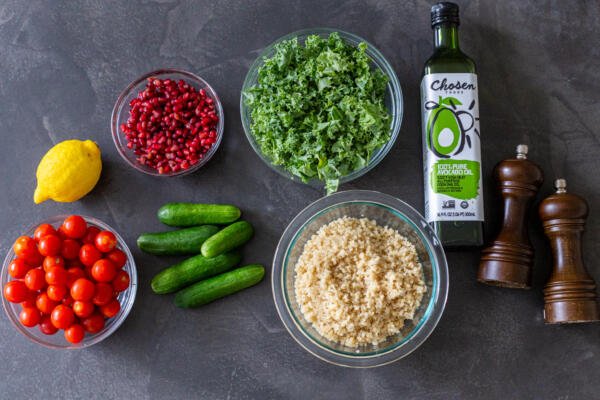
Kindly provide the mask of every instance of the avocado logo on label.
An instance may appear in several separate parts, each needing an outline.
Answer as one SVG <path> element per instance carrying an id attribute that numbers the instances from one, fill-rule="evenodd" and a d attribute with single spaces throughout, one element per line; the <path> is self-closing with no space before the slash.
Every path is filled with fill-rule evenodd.
<path id="1" fill-rule="evenodd" d="M 462 152 L 466 144 L 470 149 L 472 145 L 468 131 L 472 129 L 479 137 L 479 131 L 474 129 L 474 123 L 477 118 L 472 115 L 471 111 L 475 105 L 475 100 L 472 101 L 467 110 L 458 110 L 458 106 L 463 105 L 460 101 L 453 97 L 445 97 L 440 96 L 438 102 L 428 100 L 425 104 L 425 109 L 431 112 L 427 121 L 426 128 L 426 138 L 428 147 L 438 158 L 449 158 Z"/>

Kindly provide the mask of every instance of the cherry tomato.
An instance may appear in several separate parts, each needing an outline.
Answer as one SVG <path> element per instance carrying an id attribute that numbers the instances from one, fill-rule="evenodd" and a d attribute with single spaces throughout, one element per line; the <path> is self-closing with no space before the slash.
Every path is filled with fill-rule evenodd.
<path id="1" fill-rule="evenodd" d="M 81 268 L 74 267 L 76 268 L 69 268 L 67 271 L 67 285 L 70 289 L 71 288 L 73 284 L 77 279 L 86 277 L 86 275 L 85 271 Z"/>
<path id="2" fill-rule="evenodd" d="M 74 300 L 84 301 L 88 301 L 92 299 L 94 295 L 95 290 L 95 286 L 93 282 L 84 278 L 80 278 L 75 281 L 71 287 L 70 291 L 71 295 Z"/>
<path id="3" fill-rule="evenodd" d="M 52 323 L 49 315 L 45 315 L 41 317 L 41 320 L 39 324 L 39 328 L 41 332 L 47 335 L 51 335 L 55 334 L 58 330 Z"/>
<path id="4" fill-rule="evenodd" d="M 67 237 L 74 239 L 78 239 L 84 237 L 86 233 L 87 229 L 87 223 L 81 216 L 73 215 L 66 218 L 62 224 L 61 229 Z"/>
<path id="5" fill-rule="evenodd" d="M 112 300 L 114 296 L 114 292 L 113 288 L 111 284 L 101 282 L 96 284 L 94 298 L 93 296 L 92 301 L 95 305 L 102 306 L 108 304 Z"/>
<path id="6" fill-rule="evenodd" d="M 36 253 L 38 254 L 29 259 L 25 259 L 24 261 L 32 268 L 37 268 L 42 266 L 42 262 L 44 262 L 44 258 L 40 253 Z"/>
<path id="7" fill-rule="evenodd" d="M 55 267 L 65 267 L 65 262 L 63 258 L 59 256 L 55 256 L 51 257 L 45 257 L 42 264 L 44 271 L 46 271 L 47 272 L 50 268 Z"/>
<path id="8" fill-rule="evenodd" d="M 94 279 L 99 282 L 109 282 L 113 280 L 116 275 L 117 269 L 111 261 L 107 259 L 102 259 L 94 263 L 93 267 L 91 272 Z"/>
<path id="9" fill-rule="evenodd" d="M 65 297 L 67 295 L 68 291 L 67 287 L 62 285 L 49 285 L 46 292 L 49 298 L 55 301 L 62 301 Z"/>
<path id="10" fill-rule="evenodd" d="M 75 344 L 81 342 L 83 339 L 85 335 L 85 331 L 82 325 L 78 324 L 74 324 L 69 327 L 69 328 L 65 330 L 64 335 L 66 340 L 71 343 Z"/>
<path id="11" fill-rule="evenodd" d="M 119 270 L 116 275 L 115 279 L 112 282 L 113 289 L 117 292 L 121 292 L 125 290 L 129 287 L 130 283 L 130 278 L 128 273 L 127 272 L 123 270 Z"/>
<path id="12" fill-rule="evenodd" d="M 90 303 L 91 302 L 79 301 L 75 301 L 73 304 L 73 310 L 76 316 L 80 318 L 86 318 L 88 317 L 94 312 L 95 308 L 94 304 Z"/>
<path id="13" fill-rule="evenodd" d="M 23 259 L 17 258 L 10 263 L 8 268 L 8 272 L 10 276 L 14 278 L 19 279 L 23 278 L 25 275 L 31 268 Z"/>
<path id="14" fill-rule="evenodd" d="M 35 305 L 39 311 L 45 314 L 50 314 L 52 311 L 59 303 L 50 298 L 46 292 L 43 292 L 37 296 L 37 298 L 35 302 Z"/>
<path id="15" fill-rule="evenodd" d="M 39 310 L 30 306 L 29 308 L 25 308 L 21 311 L 19 315 L 19 319 L 22 324 L 27 327 L 32 327 L 36 325 L 40 322 L 41 316 Z"/>
<path id="16" fill-rule="evenodd" d="M 36 254 L 28 258 L 24 258 L 24 261 L 31 267 L 36 268 L 41 266 L 44 259 L 44 258 L 38 251 Z"/>
<path id="17" fill-rule="evenodd" d="M 37 253 L 37 247 L 35 242 L 33 238 L 26 236 L 21 236 L 16 239 L 13 245 L 13 249 L 17 257 L 27 258 L 33 254 Z"/>
<path id="18" fill-rule="evenodd" d="M 68 260 L 75 259 L 78 257 L 80 248 L 78 241 L 70 239 L 65 239 L 67 240 L 64 240 L 62 245 L 61 254 L 64 258 Z"/>
<path id="19" fill-rule="evenodd" d="M 113 317 L 119 312 L 120 308 L 120 304 L 118 300 L 114 299 L 109 303 L 100 307 L 100 310 L 103 315 L 107 318 L 111 318 Z"/>
<path id="20" fill-rule="evenodd" d="M 115 249 L 108 253 L 106 257 L 107 258 L 114 264 L 116 268 L 121 268 L 126 264 L 127 260 L 127 258 L 124 252 L 118 249 Z"/>
<path id="21" fill-rule="evenodd" d="M 58 235 L 61 239 L 66 240 L 64 239 L 69 239 L 69 238 L 65 232 L 63 226 L 61 225 L 57 230 Z"/>
<path id="22" fill-rule="evenodd" d="M 100 229 L 94 226 L 89 226 L 91 227 L 88 227 L 85 235 L 82 239 L 83 243 L 88 244 L 94 244 L 97 234 L 100 233 Z"/>
<path id="23" fill-rule="evenodd" d="M 38 243 L 38 249 L 39 253 L 43 256 L 56 256 L 60 253 L 61 249 L 62 240 L 56 235 L 48 235 L 41 238 Z"/>
<path id="24" fill-rule="evenodd" d="M 102 252 L 107 253 L 111 251 L 116 247 L 117 241 L 116 236 L 112 232 L 108 231 L 102 231 L 95 237 L 95 244 L 96 248 Z"/>
<path id="25" fill-rule="evenodd" d="M 34 239 L 35 240 L 39 242 L 44 236 L 51 235 L 55 235 L 58 233 L 57 232 L 53 226 L 49 224 L 40 224 L 35 230 L 33 235 Z"/>
<path id="26" fill-rule="evenodd" d="M 70 307 L 60 304 L 53 309 L 51 313 L 51 319 L 52 323 L 56 328 L 61 329 L 66 329 L 70 327 L 74 322 L 75 318 L 73 311 Z"/>
<path id="27" fill-rule="evenodd" d="M 68 274 L 66 269 L 62 267 L 55 267 L 57 266 L 51 268 L 45 273 L 45 277 L 46 281 L 49 285 L 54 285 L 63 286 L 67 284 Z"/>
<path id="28" fill-rule="evenodd" d="M 37 245 L 35 249 L 23 256 L 17 257 L 22 259 L 25 263 L 31 267 L 35 268 L 40 266 L 44 260 L 44 258 L 37 250 Z"/>
<path id="29" fill-rule="evenodd" d="M 45 278 L 45 274 L 42 268 L 34 268 L 27 272 L 24 279 L 25 284 L 30 290 L 37 291 L 45 288 L 47 284 Z"/>
<path id="30" fill-rule="evenodd" d="M 28 297 L 24 301 L 20 303 L 23 309 L 24 308 L 32 307 L 34 308 L 36 307 L 36 303 L 37 295 L 35 292 L 29 291 L 29 293 Z"/>
<path id="31" fill-rule="evenodd" d="M 23 281 L 11 281 L 6 283 L 3 290 L 3 293 L 6 300 L 13 303 L 20 303 L 27 300 L 30 296 L 30 291 L 27 287 Z"/>
<path id="32" fill-rule="evenodd" d="M 103 316 L 97 312 L 86 318 L 81 321 L 83 326 L 86 331 L 93 334 L 97 333 L 103 329 L 105 324 L 105 320 Z"/>
<path id="33" fill-rule="evenodd" d="M 86 266 L 93 266 L 95 262 L 102 258 L 102 254 L 94 245 L 90 244 L 84 244 L 79 251 L 79 258 L 82 264 Z"/>
<path id="34" fill-rule="evenodd" d="M 72 307 L 74 303 L 74 299 L 69 295 L 68 295 L 62 300 L 62 304 L 68 307 L 72 308 Z"/>

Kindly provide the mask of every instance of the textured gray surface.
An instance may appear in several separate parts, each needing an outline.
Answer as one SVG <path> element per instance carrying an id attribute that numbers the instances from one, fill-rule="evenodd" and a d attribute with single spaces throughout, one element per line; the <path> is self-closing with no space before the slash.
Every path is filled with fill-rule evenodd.
<path id="1" fill-rule="evenodd" d="M 376 45 L 394 66 L 403 86 L 406 109 L 400 137 L 388 157 L 368 175 L 343 187 L 379 190 L 399 197 L 422 209 L 422 183 L 418 87 L 422 63 L 430 55 L 429 1 L 276 2 L 272 1 L 104 1 L 56 2 L 7 0 L 0 3 L 0 122 L 2 187 L 0 194 L 0 252 L 4 254 L 12 241 L 26 227 L 48 216 L 61 213 L 81 213 L 98 217 L 116 228 L 132 246 L 139 232 L 162 229 L 153 213 L 165 201 L 229 202 L 239 204 L 258 232 L 245 251 L 245 261 L 270 264 L 277 240 L 288 222 L 299 210 L 323 193 L 285 180 L 263 165 L 244 138 L 238 112 L 239 90 L 248 67 L 263 46 L 291 31 L 314 26 L 336 27 L 361 35 Z M 554 327 L 542 325 L 542 288 L 552 263 L 537 220 L 531 221 L 532 237 L 537 253 L 532 291 L 512 291 L 485 287 L 474 282 L 478 251 L 449 253 L 450 293 L 446 311 L 436 331 L 416 353 L 394 364 L 373 370 L 351 370 L 328 365 L 303 351 L 285 331 L 275 312 L 268 279 L 255 288 L 195 311 L 177 310 L 169 297 L 151 295 L 149 279 L 170 262 L 134 251 L 140 278 L 140 288 L 134 308 L 122 327 L 107 341 L 84 351 L 51 351 L 34 344 L 17 333 L 3 314 L 0 318 L 0 399 L 50 398 L 231 399 L 475 399 L 480 398 L 599 399 L 600 359 L 599 325 Z M 530 143 L 530 158 L 543 165 L 547 178 L 541 194 L 551 192 L 550 178 L 566 176 L 570 188 L 586 197 L 592 206 L 585 241 L 585 260 L 592 275 L 600 282 L 599 132 L 600 73 L 599 68 L 600 6 L 595 1 L 481 1 L 462 1 L 461 41 L 464 49 L 478 62 L 479 71 L 488 239 L 498 228 L 499 210 L 490 182 L 491 167 L 499 160 L 511 155 L 517 142 Z M 150 70 L 166 66 L 188 69 L 206 78 L 220 94 L 226 111 L 226 137 L 216 157 L 202 171 L 181 179 L 154 179 L 132 170 L 119 157 L 110 138 L 109 116 L 118 92 L 135 77 Z M 91 138 L 100 144 L 105 165 L 100 183 L 90 195 L 75 204 L 32 204 L 35 166 L 42 155 L 53 143 L 70 138 Z"/>

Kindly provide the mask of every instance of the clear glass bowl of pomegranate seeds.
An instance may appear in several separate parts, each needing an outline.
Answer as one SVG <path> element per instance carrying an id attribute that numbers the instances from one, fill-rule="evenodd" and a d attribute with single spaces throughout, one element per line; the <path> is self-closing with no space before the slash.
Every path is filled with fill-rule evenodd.
<path id="1" fill-rule="evenodd" d="M 118 98 L 112 112 L 111 121 L 112 136 L 118 151 L 126 162 L 139 171 L 156 176 L 180 176 L 194 172 L 207 163 L 217 150 L 222 138 L 224 127 L 224 115 L 221 103 L 214 89 L 204 80 L 198 76 L 189 72 L 173 69 L 162 69 L 145 74 L 128 85 Z"/>

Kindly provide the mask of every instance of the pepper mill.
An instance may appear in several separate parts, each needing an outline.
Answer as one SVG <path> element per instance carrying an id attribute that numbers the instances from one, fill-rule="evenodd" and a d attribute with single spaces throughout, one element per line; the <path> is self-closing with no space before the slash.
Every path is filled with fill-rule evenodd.
<path id="1" fill-rule="evenodd" d="M 542 201 L 539 207 L 539 214 L 543 223 L 544 231 L 550 241 L 554 262 L 553 270 L 544 290 L 544 321 L 549 324 L 562 323 L 578 323 L 598 321 L 600 317 L 600 311 L 597 299 L 595 282 L 587 272 L 583 262 L 581 240 L 588 211 L 588 204 L 583 198 L 566 192 L 566 180 L 558 178 L 555 182 L 556 192 Z"/>
<path id="2" fill-rule="evenodd" d="M 516 150 L 516 158 L 504 160 L 496 165 L 494 172 L 503 200 L 504 211 L 503 224 L 500 232 L 491 245 L 482 251 L 477 278 L 479 282 L 496 286 L 527 289 L 531 287 L 531 273 L 534 252 L 528 237 L 527 220 L 530 206 L 543 181 L 543 173 L 540 167 L 527 159 L 528 146 L 520 143 Z"/>

